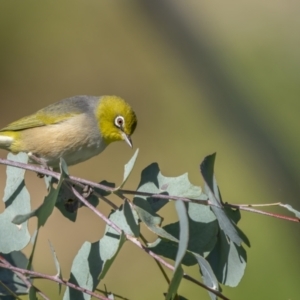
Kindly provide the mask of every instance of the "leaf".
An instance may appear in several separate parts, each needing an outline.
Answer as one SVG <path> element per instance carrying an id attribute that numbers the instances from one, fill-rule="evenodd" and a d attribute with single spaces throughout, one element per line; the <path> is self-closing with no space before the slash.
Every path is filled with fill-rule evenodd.
<path id="1" fill-rule="evenodd" d="M 139 150 L 140 149 L 137 149 L 134 154 L 130 160 L 124 167 L 124 172 L 123 181 L 121 185 L 116 189 L 118 189 L 122 188 L 125 184 L 134 166 Z"/>
<path id="2" fill-rule="evenodd" d="M 129 234 L 133 236 L 134 234 L 130 227 L 127 223 L 126 214 L 128 219 L 128 206 L 125 214 L 123 204 L 119 209 L 110 214 L 109 219 L 121 229 L 123 233 L 119 234 L 115 229 L 107 225 L 106 227 L 104 236 L 98 241 L 94 243 L 85 242 L 74 259 L 71 270 L 71 276 L 69 282 L 76 284 L 88 290 L 95 290 L 100 281 L 106 274 L 121 248 L 126 239 L 124 233 Z M 90 299 L 90 296 L 78 291 L 71 289 L 67 287 L 63 300 L 72 299 Z M 135 218 L 133 212 L 132 215 L 135 219 L 134 223 L 138 224 L 137 218 Z"/>
<path id="3" fill-rule="evenodd" d="M 182 259 L 184 258 L 187 248 L 188 244 L 189 234 L 188 220 L 186 208 L 184 202 L 179 200 L 175 202 L 176 211 L 179 218 L 180 232 L 179 244 L 174 267 L 175 268 L 174 273 L 171 280 L 167 294 L 165 298 L 167 300 L 173 299 L 176 295 L 181 281 L 183 277 L 183 270 L 181 266 Z"/>
<path id="4" fill-rule="evenodd" d="M 74 194 L 72 190 L 65 184 L 62 184 L 59 191 L 55 205 L 63 215 L 71 221 L 74 222 L 76 221 L 78 209 L 83 206 L 84 206 L 77 198 Z M 96 196 L 91 193 L 86 199 L 89 202 L 95 207 L 99 204 L 99 200 L 97 196 Z M 83 188 L 76 186 L 73 187 L 81 194 L 83 193 Z"/>
<path id="5" fill-rule="evenodd" d="M 209 255 L 206 258 L 213 270 L 217 278 L 220 283 L 228 286 L 233 287 L 237 286 L 244 274 L 245 268 L 246 268 L 247 256 L 246 252 L 242 246 L 238 246 L 230 240 L 228 241 L 224 232 L 220 230 L 218 241 L 216 245 Z"/>
<path id="6" fill-rule="evenodd" d="M 194 256 L 196 259 L 200 268 L 201 274 L 202 274 L 203 282 L 205 285 L 217 291 L 219 291 L 219 284 L 217 279 L 212 269 L 207 260 L 203 257 L 199 255 L 194 253 Z M 214 294 L 210 292 L 209 291 L 209 295 L 212 300 L 217 300 L 217 296 Z"/>
<path id="7" fill-rule="evenodd" d="M 147 248 L 151 250 L 153 252 L 158 255 L 163 256 L 172 260 L 175 261 L 178 250 L 178 243 L 159 238 L 152 243 L 147 243 Z M 182 264 L 189 266 L 195 265 L 197 262 L 194 257 L 191 253 L 187 252 L 182 260 Z"/>
<path id="8" fill-rule="evenodd" d="M 157 163 L 152 163 L 141 172 L 141 179 L 137 191 L 142 192 L 147 192 L 153 194 L 159 194 L 176 196 L 202 200 L 207 200 L 207 196 L 203 194 L 201 188 L 193 185 L 189 182 L 187 173 L 177 177 L 166 177 L 161 174 L 159 167 Z M 150 197 L 146 197 L 138 196 L 141 198 L 145 199 L 150 205 L 153 211 L 156 212 L 170 201 L 166 199 L 161 199 Z"/>
<path id="9" fill-rule="evenodd" d="M 38 300 L 36 293 L 36 290 L 34 286 L 32 286 L 29 288 L 29 292 L 28 294 L 29 300 Z"/>
<path id="10" fill-rule="evenodd" d="M 11 222 L 17 214 L 30 212 L 31 207 L 30 202 L 30 196 L 26 187 L 24 179 L 25 170 L 16 167 L 8 166 L 6 169 L 7 177 L 3 201 L 5 204 L 5 210 L 0 216 L 0 252 L 5 253 L 9 253 L 13 251 L 17 251 L 22 249 L 30 242 L 30 236 L 27 222 L 19 226 L 17 226 Z M 28 161 L 28 156 L 24 153 L 20 153 L 16 155 L 9 153 L 7 157 L 10 160 L 25 163 Z"/>
<path id="11" fill-rule="evenodd" d="M 138 217 L 135 211 L 131 209 L 130 205 L 127 199 L 124 202 L 124 214 L 127 223 L 130 228 L 131 231 L 135 237 L 139 237 L 140 235 L 140 229 L 138 221 Z"/>
<path id="12" fill-rule="evenodd" d="M 4 283 L 8 288 L 16 294 L 19 295 L 23 295 L 28 294 L 28 288 L 25 284 L 15 273 L 8 269 L 0 268 L 0 281 Z M 1 254 L 2 257 L 6 260 L 12 265 L 23 269 L 27 269 L 26 268 L 28 261 L 26 257 L 22 252 L 18 251 L 12 251 L 11 253 L 7 254 Z M 8 292 L 1 286 L 0 285 L 0 290 L 1 300 L 6 295 L 8 295 Z M 31 283 L 33 281 L 29 279 L 28 279 Z"/>
<path id="13" fill-rule="evenodd" d="M 204 256 L 208 254 L 214 247 L 217 241 L 218 227 L 218 223 L 215 216 L 209 207 L 192 203 L 188 203 L 188 212 L 189 232 L 188 251 Z M 178 245 L 177 243 L 172 243 L 162 239 L 158 239 L 153 243 L 147 245 L 150 249 L 158 255 L 162 255 L 175 261 Z M 165 231 L 177 240 L 179 237 L 179 223 L 175 222 L 162 227 Z M 182 262 L 183 264 L 188 266 L 196 264 L 197 262 L 191 254 L 187 253 Z"/>
<path id="14" fill-rule="evenodd" d="M 180 231 L 179 238 L 179 244 L 178 251 L 176 257 L 175 264 L 175 268 L 176 268 L 180 265 L 183 258 L 186 252 L 188 244 L 189 238 L 189 226 L 187 213 L 185 205 L 181 200 L 175 202 L 176 211 L 179 218 Z"/>
<path id="15" fill-rule="evenodd" d="M 186 197 L 199 200 L 207 200 L 207 196 L 201 192 L 201 188 L 193 185 L 189 182 L 187 174 L 176 177 L 166 177 L 161 174 L 157 163 L 153 163 L 147 167 L 142 171 L 141 178 L 137 191 L 141 192 L 145 192 L 153 194 L 161 194 L 182 197 Z M 153 232 L 162 238 L 177 242 L 178 242 L 178 236 L 170 235 L 165 229 L 160 227 L 162 219 L 156 212 L 170 201 L 166 199 L 159 199 L 148 196 L 138 196 L 135 196 L 133 202 L 136 210 L 142 222 Z M 204 206 L 199 203 L 199 207 L 203 208 Z M 178 231 L 179 233 L 179 226 Z"/>
<path id="16" fill-rule="evenodd" d="M 250 246 L 249 240 L 247 238 L 244 233 L 242 236 L 239 234 L 242 230 L 237 230 L 237 228 L 233 221 L 227 216 L 225 211 L 223 205 L 216 180 L 214 176 L 214 164 L 216 153 L 205 157 L 203 161 L 200 166 L 201 173 L 204 179 L 205 183 L 204 189 L 209 199 L 212 204 L 211 208 L 215 214 L 218 220 L 220 228 L 221 228 L 229 239 L 239 246 L 244 242 L 249 246 Z"/>
<path id="17" fill-rule="evenodd" d="M 173 241 L 178 242 L 178 238 L 175 238 L 167 232 L 162 228 L 160 226 L 162 219 L 157 214 L 153 212 L 150 205 L 144 199 L 139 197 L 135 197 L 133 201 L 134 205 L 134 208 L 137 213 L 139 218 L 148 228 L 150 230 L 159 236 Z"/>
<path id="18" fill-rule="evenodd" d="M 77 218 L 77 213 L 79 206 L 80 208 L 81 203 L 70 189 L 66 184 L 62 184 L 60 189 L 56 200 L 55 207 L 61 212 L 63 216 L 70 220 L 70 221 L 75 222 Z M 83 191 L 79 187 L 75 186 L 74 187 L 77 191 L 81 193 Z"/>
<path id="19" fill-rule="evenodd" d="M 96 192 L 100 195 L 104 197 L 110 195 L 111 193 L 111 192 L 103 190 L 103 189 L 98 188 L 94 188 L 95 192 Z M 114 184 L 116 183 L 109 182 L 105 180 L 104 180 L 100 182 L 100 184 L 114 189 L 116 185 Z"/>
<path id="20" fill-rule="evenodd" d="M 57 277 L 60 279 L 63 279 L 62 276 L 60 265 L 55 251 L 54 248 L 51 243 L 49 239 L 49 244 L 53 257 L 57 273 L 56 276 Z M 59 283 L 59 295 L 61 292 L 61 287 L 62 287 L 61 283 Z"/>
<path id="21" fill-rule="evenodd" d="M 38 208 L 34 210 L 29 213 L 15 216 L 15 218 L 11 221 L 15 224 L 21 224 L 26 221 L 30 218 L 36 216 L 38 219 L 38 228 L 45 225 L 46 222 L 49 217 L 52 213 L 59 194 L 59 191 L 63 183 L 64 179 L 68 176 L 66 172 L 64 172 L 65 168 L 65 164 L 63 160 L 61 159 L 62 164 L 60 180 L 59 181 L 56 188 L 53 187 L 53 184 L 50 185 L 50 190 L 48 194 L 44 199 L 44 201 Z"/>
<path id="22" fill-rule="evenodd" d="M 189 203 L 188 206 L 189 226 L 190 234 L 188 249 L 190 251 L 196 253 L 200 255 L 205 256 L 213 249 L 217 241 L 217 236 L 219 229 L 218 223 L 216 217 L 213 213 L 208 206 L 199 205 L 195 203 Z"/>
<path id="23" fill-rule="evenodd" d="M 31 242 L 33 245 L 31 253 L 29 257 L 28 263 L 26 269 L 29 270 L 32 268 L 32 263 L 36 247 L 37 240 L 38 236 L 39 230 L 35 230 L 35 231 L 32 236 L 31 238 Z"/>
<path id="24" fill-rule="evenodd" d="M 170 283 L 168 291 L 165 298 L 167 300 L 175 299 L 175 297 L 177 293 L 178 288 L 183 277 L 183 270 L 181 266 L 180 265 L 177 269 L 176 267 L 174 274 Z"/>

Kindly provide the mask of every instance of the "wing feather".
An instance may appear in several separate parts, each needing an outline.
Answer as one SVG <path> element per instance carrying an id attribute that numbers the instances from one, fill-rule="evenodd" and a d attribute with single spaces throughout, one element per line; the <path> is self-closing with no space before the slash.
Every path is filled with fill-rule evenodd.
<path id="1" fill-rule="evenodd" d="M 65 99 L 52 104 L 38 111 L 34 114 L 24 117 L 16 121 L 9 124 L 0 130 L 0 132 L 9 131 L 19 131 L 37 127 L 45 126 L 60 123 L 73 117 L 79 114 L 84 113 L 90 110 L 92 112 L 99 100 L 99 97 L 91 96 L 75 96 L 70 98 Z"/>

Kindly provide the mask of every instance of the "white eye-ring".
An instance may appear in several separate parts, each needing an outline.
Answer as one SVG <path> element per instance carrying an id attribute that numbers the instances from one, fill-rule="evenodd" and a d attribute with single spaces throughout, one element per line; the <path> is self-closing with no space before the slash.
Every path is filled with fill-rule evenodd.
<path id="1" fill-rule="evenodd" d="M 116 127 L 120 128 L 121 129 L 124 127 L 125 121 L 123 117 L 121 116 L 117 116 L 115 119 L 115 123 Z"/>

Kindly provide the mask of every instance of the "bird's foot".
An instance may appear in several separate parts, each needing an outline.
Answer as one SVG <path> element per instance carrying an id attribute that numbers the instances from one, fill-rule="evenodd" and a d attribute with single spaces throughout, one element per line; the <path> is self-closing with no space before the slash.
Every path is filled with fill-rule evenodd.
<path id="1" fill-rule="evenodd" d="M 37 156 L 31 152 L 29 152 L 28 155 L 29 159 L 34 162 L 42 166 L 44 169 L 52 171 L 53 169 L 47 165 L 47 164 L 46 160 Z M 40 178 L 44 178 L 45 175 L 40 173 L 37 173 L 37 176 Z"/>
<path id="2" fill-rule="evenodd" d="M 92 187 L 88 185 L 85 185 L 82 191 L 82 195 L 86 200 L 93 192 L 94 191 Z"/>

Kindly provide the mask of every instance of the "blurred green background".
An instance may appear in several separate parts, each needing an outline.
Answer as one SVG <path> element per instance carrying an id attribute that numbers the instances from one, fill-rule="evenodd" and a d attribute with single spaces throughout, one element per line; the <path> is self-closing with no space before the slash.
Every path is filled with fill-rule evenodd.
<path id="1" fill-rule="evenodd" d="M 199 172 L 199 164 L 205 155 L 217 152 L 216 175 L 225 201 L 233 203 L 269 203 L 281 201 L 300 209 L 299 192 L 300 166 L 299 114 L 300 108 L 300 34 L 300 2 L 294 1 L 198 1 L 194 0 L 178 1 L 163 0 L 139 1 L 0 1 L 0 95 L 1 111 L 0 128 L 16 119 L 63 98 L 79 94 L 99 95 L 114 94 L 125 98 L 134 108 L 140 121 L 133 137 L 134 146 L 140 149 L 140 155 L 126 188 L 133 189 L 137 187 L 141 170 L 154 161 L 158 162 L 165 176 L 177 176 L 188 171 L 191 182 L 196 185 L 203 185 Z M 251 241 L 245 275 L 237 288 L 223 288 L 224 294 L 231 299 L 299 299 L 299 224 L 243 212 L 240 225 Z M 104 224 L 87 209 L 82 208 L 75 224 L 67 220 L 56 210 L 41 232 L 34 264 L 36 270 L 54 275 L 55 269 L 47 239 L 52 242 L 63 268 L 63 275 L 67 279 L 73 258 L 84 241 L 96 241 L 103 235 Z M 131 244 L 126 243 L 115 263 L 100 286 L 130 299 L 162 299 L 167 286 L 152 259 Z M 123 175 L 123 167 L 134 152 L 124 143 L 115 143 L 98 157 L 70 169 L 71 174 L 97 181 L 105 179 L 119 184 Z M 26 174 L 33 207 L 37 207 L 45 194 L 44 183 L 34 174 Z M 208 299 L 207 292 L 185 281 L 180 285 L 180 293 L 189 299 Z M 39 279 L 36 284 L 52 299 L 56 299 L 57 285 Z M 164 225 L 175 219 L 174 211 L 164 210 L 160 213 L 165 217 Z M 2 165 L 0 175 L 2 191 L 5 178 L 5 169 Z M 107 214 L 111 210 L 102 202 L 98 207 Z M 186 270 L 199 279 L 198 271 L 195 267 Z M 33 232 L 36 220 L 30 223 Z M 155 238 L 151 235 L 147 235 L 150 241 Z M 7 154 L 1 150 L 1 158 Z M 272 208 L 276 212 L 289 213 Z M 29 253 L 31 246 L 24 252 Z"/>

